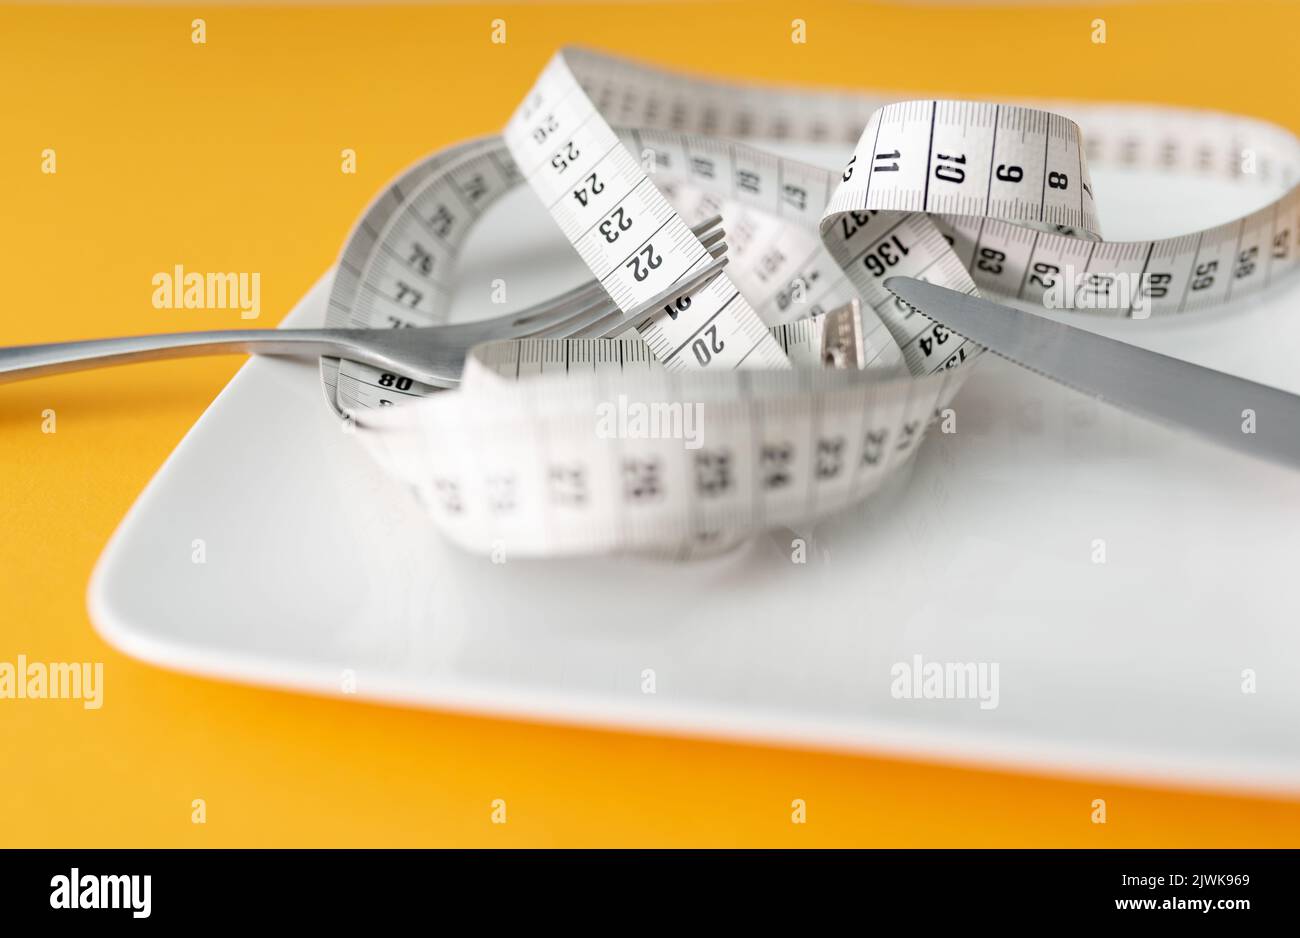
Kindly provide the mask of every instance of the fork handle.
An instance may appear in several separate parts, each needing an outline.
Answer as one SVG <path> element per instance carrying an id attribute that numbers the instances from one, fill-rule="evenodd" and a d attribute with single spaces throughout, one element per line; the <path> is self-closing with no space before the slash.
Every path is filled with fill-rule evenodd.
<path id="1" fill-rule="evenodd" d="M 259 330 L 226 330 L 148 335 L 0 348 L 0 383 L 78 370 L 159 359 L 234 353 L 262 354 L 313 357 L 321 355 L 341 356 L 358 352 L 348 329 L 263 329 Z"/>

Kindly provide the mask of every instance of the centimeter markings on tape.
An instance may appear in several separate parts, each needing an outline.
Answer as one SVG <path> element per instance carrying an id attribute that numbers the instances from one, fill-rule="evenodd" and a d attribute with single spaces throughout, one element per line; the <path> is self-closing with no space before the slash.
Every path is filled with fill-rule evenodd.
<path id="1" fill-rule="evenodd" d="M 979 286 L 992 293 L 1037 303 L 1065 269 L 1149 276 L 1151 315 L 1216 305 L 1271 281 L 1279 260 L 1288 260 L 1296 226 L 1297 202 L 1292 197 L 1243 219 L 1200 234 L 1155 242 L 1111 243 L 1032 229 L 985 216 L 940 216 L 936 221 Z M 331 312 L 347 308 L 350 324 L 422 324 L 438 321 L 445 312 L 434 304 L 451 292 L 455 236 L 519 178 L 498 148 L 477 154 L 444 178 L 425 173 L 426 181 L 375 236 L 355 239 L 348 253 L 366 244 L 371 274 L 350 304 L 336 293 Z M 749 149 L 705 140 L 691 151 L 691 137 L 642 133 L 635 142 L 651 148 L 670 173 L 674 146 L 680 151 L 692 186 L 724 179 L 738 195 L 761 192 L 765 180 L 795 174 L 815 190 L 825 188 L 832 175 L 785 159 L 760 167 Z M 890 272 L 898 235 L 863 244 L 879 227 L 866 224 L 870 217 L 849 209 L 838 218 L 838 229 L 825 232 L 844 268 L 861 263 L 874 278 Z M 891 175 L 882 185 L 875 172 L 865 187 L 842 186 L 830 208 L 908 204 L 919 198 L 915 185 L 901 188 Z M 1018 179 L 1041 192 L 1053 171 L 1045 164 L 1030 175 L 1017 163 L 995 163 L 989 159 L 985 172 Z M 772 207 L 791 220 L 793 206 L 815 204 L 808 187 L 785 181 L 778 189 L 786 199 Z M 1030 201 L 998 197 L 989 200 L 988 209 L 1024 219 L 1037 214 Z M 812 274 L 831 282 L 844 279 L 843 271 L 816 261 L 825 259 L 813 246 L 806 255 Z M 1031 120 L 1015 117 L 1019 109 L 998 109 L 989 146 L 1004 121 L 1023 137 Z M 902 328 L 901 343 L 939 344 L 921 335 L 923 316 Z M 969 175 L 942 181 L 992 191 L 991 182 Z M 872 307 L 906 316 L 888 296 L 878 296 Z M 763 308 L 782 302 L 780 290 L 757 304 L 771 322 L 774 312 Z M 938 204 L 975 197 L 937 191 L 930 199 Z M 759 268 L 733 263 L 732 280 L 746 278 Z M 920 369 L 935 356 L 914 350 L 908 363 Z M 967 150 L 951 143 L 941 155 L 963 157 Z M 905 152 L 897 138 L 881 155 Z M 750 283 L 745 294 L 759 296 L 765 283 Z M 807 276 L 796 273 L 783 287 L 807 282 Z M 1062 171 L 1060 183 L 1068 191 L 1071 175 Z M 842 242 L 862 246 L 846 255 Z M 1075 161 L 1078 149 L 1061 147 Z M 343 278 L 352 266 L 345 255 Z M 1125 316 L 1131 307 L 1112 310 Z M 773 268 L 770 253 L 762 262 Z M 866 279 L 856 270 L 855 283 Z"/>
<path id="2" fill-rule="evenodd" d="M 610 342 L 533 341 L 483 347 L 469 358 L 463 390 L 368 416 L 362 436 L 382 462 L 421 491 L 439 525 L 479 551 L 496 535 L 527 553 L 644 548 L 685 553 L 773 523 L 790 524 L 837 509 L 875 488 L 896 453 L 911 452 L 930 416 L 954 394 L 978 349 L 900 303 L 880 285 L 888 275 L 911 275 L 956 289 L 1040 303 L 1072 271 L 1096 279 L 1093 290 L 1127 274 L 1143 279 L 1143 315 L 1173 314 L 1238 299 L 1295 268 L 1300 189 L 1233 223 L 1157 242 L 1100 242 L 1087 159 L 1196 172 L 1248 182 L 1238 162 L 1243 150 L 1256 156 L 1261 181 L 1291 185 L 1298 175 L 1300 148 L 1287 132 L 1246 118 L 1108 107 L 1068 108 L 1098 131 L 1086 140 L 1065 117 L 1019 106 L 929 100 L 888 104 L 853 95 L 744 89 L 671 75 L 574 49 L 555 57 L 500 139 L 484 139 L 445 150 L 404 174 L 372 203 L 345 250 L 328 310 L 331 324 L 404 326 L 442 321 L 453 293 L 455 256 L 476 219 L 509 188 L 527 181 L 608 293 L 625 311 L 705 261 L 689 222 L 722 213 L 730 247 L 728 273 L 697 293 L 691 315 L 639 323 L 641 339 Z M 596 438 L 592 408 L 622 390 L 646 400 L 709 402 L 711 444 L 693 453 L 677 442 Z M 863 303 L 867 373 L 830 375 L 815 368 L 818 325 L 799 321 L 856 297 Z M 393 377 L 351 362 L 322 366 L 328 395 L 345 409 L 392 401 Z M 807 140 L 857 140 L 843 171 L 829 171 L 755 150 L 733 138 L 754 135 Z M 408 381 L 396 393 L 415 398 L 429 391 Z M 912 374 L 935 379 L 887 377 L 902 362 Z M 1109 310 L 1112 315 L 1135 315 L 1132 302 Z"/>
<path id="3" fill-rule="evenodd" d="M 398 407 L 376 413 L 380 432 L 370 435 L 372 445 L 390 450 L 380 458 L 420 492 L 443 531 L 476 550 L 497 542 L 517 553 L 566 553 L 625 549 L 686 555 L 711 550 L 761 525 L 800 525 L 839 510 L 875 490 L 915 449 L 936 404 L 958 372 L 916 379 L 900 376 L 870 382 L 852 381 L 848 373 L 806 369 L 732 375 L 700 371 L 668 371 L 652 360 L 639 340 L 568 344 L 585 362 L 555 360 L 558 344 L 535 340 L 485 346 L 471 363 L 471 369 L 494 368 L 527 382 L 529 395 L 514 394 L 515 383 L 478 382 L 477 410 L 433 405 L 423 411 L 418 427 L 402 421 Z M 684 424 L 685 436 L 655 438 L 627 429 L 652 418 L 655 407 Z M 422 440 L 460 443 L 437 464 L 407 458 L 415 447 L 400 443 L 402 433 Z"/>
<path id="4" fill-rule="evenodd" d="M 521 171 L 578 252 L 619 307 L 625 312 L 709 262 L 710 256 L 601 115 L 560 56 L 554 59 L 509 123 L 503 137 Z M 692 317 L 659 317 L 638 327 L 654 354 L 669 369 L 692 367 L 725 369 L 788 367 L 786 362 L 747 300 L 723 273 L 692 295 Z"/>
<path id="5" fill-rule="evenodd" d="M 515 380 L 544 375 L 572 375 L 580 371 L 595 373 L 646 373 L 665 369 L 662 362 L 654 356 L 647 344 L 638 338 L 621 337 L 614 340 L 577 339 L 562 341 L 534 339 L 489 343 L 475 359 L 499 377 Z M 824 315 L 772 326 L 766 330 L 786 359 L 792 366 L 811 369 L 823 367 L 822 354 Z"/>
<path id="6" fill-rule="evenodd" d="M 1095 205 L 1078 127 L 1064 118 L 1029 108 L 956 101 L 909 101 L 891 105 L 873 114 L 844 172 L 844 183 L 828 206 L 829 213 L 867 206 L 882 210 L 997 217 L 1010 221 L 1066 226 L 1096 232 Z"/>
<path id="7" fill-rule="evenodd" d="M 1278 254 L 1287 251 L 1295 229 L 1295 199 L 1207 233 L 1156 242 L 1107 244 L 1029 229 L 984 216 L 941 217 L 958 255 L 980 285 L 995 294 L 1037 301 L 1067 265 L 1081 272 L 1151 274 L 1153 314 L 1211 306 L 1251 287 L 1256 273 L 1269 283 Z M 1054 173 L 1059 176 L 1052 192 L 1069 192 L 1071 173 L 1042 164 L 1028 171 L 1014 162 L 995 162 L 998 135 L 1005 150 L 1009 138 L 1031 140 L 1023 152 L 1036 152 L 1035 125 L 1046 156 L 1053 152 L 1051 126 L 1066 124 L 1023 116 L 1024 109 L 962 103 L 927 103 L 938 127 L 967 126 L 984 131 L 992 155 L 983 163 L 984 178 L 955 162 L 971 149 L 957 140 L 941 140 L 947 161 L 938 161 L 928 147 L 910 161 L 954 167 L 946 179 L 937 177 L 933 196 L 905 175 L 883 175 L 897 163 L 877 160 L 909 149 L 903 137 L 926 127 L 926 110 L 913 103 L 890 109 L 903 117 L 879 121 L 886 145 L 874 147 L 867 187 L 842 187 L 828 209 L 924 204 L 973 206 L 979 196 L 941 190 L 940 181 L 973 192 L 984 186 L 986 209 L 1026 221 L 1039 217 L 1075 220 L 1058 195 L 1044 202 L 990 194 L 995 178 L 1000 186 L 1046 191 Z M 490 149 L 443 179 L 424 174 L 442 186 L 426 186 L 392 218 L 384 233 L 400 234 L 393 221 L 406 221 L 414 232 L 389 239 L 355 239 L 348 253 L 367 240 L 382 247 L 368 254 L 376 273 L 349 307 L 352 322 L 401 324 L 437 321 L 434 305 L 452 286 L 430 272 L 450 272 L 454 231 L 461 218 L 469 223 L 518 178 L 509 161 Z M 702 176 L 727 179 L 739 194 L 761 188 L 765 176 L 804 166 L 772 158 L 772 166 L 759 166 L 748 150 L 705 140 L 696 147 L 713 155 L 685 157 Z M 1080 162 L 1076 132 L 1057 130 L 1063 166 Z M 878 273 L 892 257 L 887 238 L 883 259 L 866 250 L 841 262 L 868 261 Z M 1089 195 L 1078 213 L 1088 234 L 1094 222 Z M 788 182 L 779 188 L 809 203 L 806 188 Z M 850 209 L 840 221 L 844 233 L 858 229 Z M 1091 186 L 1085 177 L 1075 185 L 1083 196 Z M 1222 273 L 1236 263 L 1234 278 Z M 1237 260 L 1227 256 L 1240 243 Z M 992 127 L 984 126 L 992 109 Z"/>
<path id="8" fill-rule="evenodd" d="M 327 310 L 327 324 L 342 327 L 401 327 L 444 323 L 455 285 L 454 261 L 474 223 L 490 206 L 520 182 L 516 169 L 495 137 L 454 146 L 418 164 L 381 192 L 357 223 L 340 259 Z M 325 359 L 322 363 L 322 376 L 330 402 L 345 406 L 377 406 L 380 371 L 357 363 Z M 431 393 L 433 389 L 415 383 L 403 393 L 417 398 Z"/>

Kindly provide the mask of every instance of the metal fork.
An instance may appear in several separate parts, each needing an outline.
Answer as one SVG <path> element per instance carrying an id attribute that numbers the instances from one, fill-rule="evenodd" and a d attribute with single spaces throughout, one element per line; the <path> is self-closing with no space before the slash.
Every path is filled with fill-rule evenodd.
<path id="1" fill-rule="evenodd" d="M 708 252 L 708 262 L 625 314 L 616 307 L 600 282 L 593 280 L 525 310 L 477 322 L 396 329 L 294 329 L 226 330 L 161 334 L 0 348 L 0 383 L 89 368 L 168 358 L 241 352 L 298 357 L 328 356 L 365 363 L 440 388 L 458 385 L 466 356 L 472 347 L 485 341 L 534 337 L 563 338 L 604 338 L 624 331 L 715 277 L 727 263 L 727 247 L 720 217 L 715 216 L 691 228 Z"/>

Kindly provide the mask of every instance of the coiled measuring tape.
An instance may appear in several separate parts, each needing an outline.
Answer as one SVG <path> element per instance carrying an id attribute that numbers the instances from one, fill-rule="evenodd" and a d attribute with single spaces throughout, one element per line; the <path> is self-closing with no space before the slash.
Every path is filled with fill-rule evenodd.
<path id="1" fill-rule="evenodd" d="M 1171 315 L 1239 299 L 1294 270 L 1300 218 L 1300 141 L 1274 125 L 1226 115 L 1129 107 L 1070 107 L 1089 132 L 1057 114 L 1025 107 L 956 101 L 885 102 L 857 95 L 755 89 L 685 78 L 582 50 L 563 50 L 553 58 L 500 137 L 473 141 L 438 152 L 399 177 L 371 204 L 343 250 L 329 304 L 329 326 L 423 326 L 445 321 L 454 287 L 455 259 L 475 221 L 509 189 L 528 184 L 620 309 L 631 311 L 710 260 L 689 226 L 716 213 L 724 217 L 731 261 L 724 272 L 675 307 L 635 324 L 639 334 L 612 340 L 527 340 L 487 344 L 471 352 L 460 388 L 441 392 L 355 362 L 322 361 L 326 394 L 381 465 L 417 491 L 438 528 L 468 550 L 524 556 L 642 551 L 679 557 L 720 550 L 766 527 L 804 525 L 865 499 L 911 457 L 931 420 L 954 396 L 981 350 L 897 301 L 881 281 L 899 274 L 961 291 L 1040 302 L 1066 270 L 1140 278 L 1144 292 L 1111 315 Z M 1208 230 L 1152 242 L 1103 242 L 1099 235 L 1088 160 L 1285 185 L 1285 196 L 1248 216 Z M 746 146 L 752 138 L 858 142 L 843 172 L 832 172 Z M 820 353 L 829 312 L 855 300 L 862 316 L 853 368 L 826 368 Z"/>

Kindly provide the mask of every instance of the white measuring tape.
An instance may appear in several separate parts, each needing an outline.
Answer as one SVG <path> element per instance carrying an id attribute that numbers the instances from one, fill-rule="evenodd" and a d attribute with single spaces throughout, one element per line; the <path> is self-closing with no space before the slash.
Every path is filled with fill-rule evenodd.
<path id="1" fill-rule="evenodd" d="M 1125 274 L 1139 278 L 1143 289 L 1111 315 L 1167 315 L 1228 302 L 1260 289 L 1296 267 L 1300 213 L 1300 141 L 1274 125 L 1218 114 L 1120 106 L 1069 108 L 1089 133 L 1063 117 L 1025 107 L 954 101 L 882 102 L 856 95 L 746 88 L 674 76 L 579 49 L 557 53 L 500 137 L 468 142 L 437 153 L 397 178 L 367 210 L 342 253 L 329 305 L 329 326 L 430 325 L 445 321 L 454 289 L 455 259 L 475 221 L 506 191 L 527 183 L 621 310 L 631 311 L 710 261 L 690 225 L 721 213 L 729 246 L 727 270 L 674 308 L 637 325 L 638 336 L 609 340 L 529 340 L 488 344 L 471 353 L 460 389 L 440 392 L 356 362 L 323 361 L 325 392 L 383 466 L 416 489 L 439 529 L 470 550 L 518 556 L 636 551 L 682 556 L 718 550 L 766 527 L 805 525 L 869 496 L 915 451 L 930 421 L 952 399 L 980 350 L 900 303 L 881 284 L 890 275 L 912 276 L 961 291 L 1040 302 L 1069 269 L 1092 275 L 1097 290 Z M 1145 243 L 1099 240 L 1088 160 L 1285 185 L 1284 197 L 1244 218 L 1197 233 Z M 860 369 L 825 368 L 820 351 L 827 312 L 855 299 L 861 304 Z M 746 138 L 858 141 L 842 173 L 763 153 L 738 142 Z"/>

